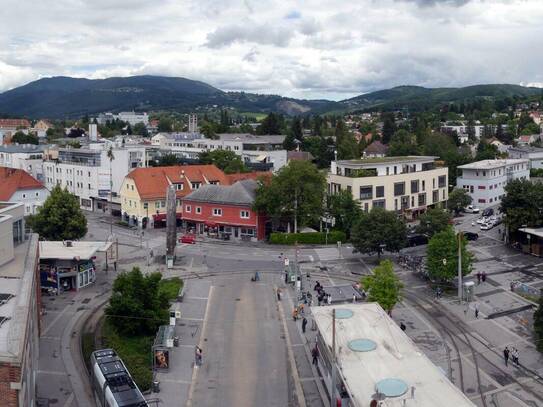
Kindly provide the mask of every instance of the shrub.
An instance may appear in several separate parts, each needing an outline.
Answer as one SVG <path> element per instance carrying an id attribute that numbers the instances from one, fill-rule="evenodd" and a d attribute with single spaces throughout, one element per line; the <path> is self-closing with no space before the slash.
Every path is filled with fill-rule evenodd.
<path id="1" fill-rule="evenodd" d="M 346 236 L 344 232 L 340 231 L 330 231 L 326 240 L 326 232 L 297 233 L 272 233 L 269 240 L 271 244 L 293 245 L 297 242 L 300 244 L 325 244 L 327 239 L 328 244 L 335 244 L 339 241 L 344 242 L 346 241 Z"/>

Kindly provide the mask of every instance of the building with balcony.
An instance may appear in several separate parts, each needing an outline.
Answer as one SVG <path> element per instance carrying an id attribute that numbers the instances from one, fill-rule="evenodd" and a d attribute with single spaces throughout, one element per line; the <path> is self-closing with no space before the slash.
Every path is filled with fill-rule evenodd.
<path id="1" fill-rule="evenodd" d="M 355 200 L 359 201 L 362 209 L 367 212 L 376 206 L 403 214 L 406 218 L 411 219 L 426 211 L 427 208 L 442 204 L 448 199 L 448 168 L 436 166 L 435 157 L 421 156 L 404 156 L 400 157 L 366 158 L 368 159 L 333 161 L 327 179 L 329 193 L 336 193 L 343 190 L 349 191 Z"/>
<path id="2" fill-rule="evenodd" d="M 498 205 L 505 194 L 505 186 L 511 181 L 517 179 L 529 179 L 530 175 L 528 159 L 504 159 L 500 160 L 484 160 L 460 166 L 457 169 L 462 172 L 457 179 L 457 187 L 463 189 L 471 195 L 473 204 L 483 208 L 489 206 Z"/>
<path id="3" fill-rule="evenodd" d="M 528 159 L 530 169 L 539 169 L 543 168 L 543 148 L 534 147 L 528 146 L 520 146 L 516 147 L 510 147 L 508 150 L 508 157 L 512 159 Z"/>

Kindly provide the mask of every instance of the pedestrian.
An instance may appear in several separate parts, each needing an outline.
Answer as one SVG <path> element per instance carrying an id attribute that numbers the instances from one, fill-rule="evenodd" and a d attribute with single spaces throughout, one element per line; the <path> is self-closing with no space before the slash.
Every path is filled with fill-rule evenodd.
<path id="1" fill-rule="evenodd" d="M 332 304 L 332 298 L 330 294 L 328 294 L 327 299 L 327 304 L 330 305 Z"/>
<path id="2" fill-rule="evenodd" d="M 306 327 L 308 322 L 306 318 L 307 317 L 303 317 L 302 324 L 302 332 L 305 333 L 306 331 Z"/>
<path id="3" fill-rule="evenodd" d="M 478 304 L 475 304 L 474 313 L 475 311 L 475 317 L 477 320 L 479 313 L 479 309 Z"/>
<path id="4" fill-rule="evenodd" d="M 289 283 L 288 282 L 288 271 L 285 271 L 284 280 L 285 284 Z"/>
<path id="5" fill-rule="evenodd" d="M 299 304 L 298 309 L 298 314 L 302 315 L 306 314 L 304 312 L 304 304 L 302 303 L 303 304 Z"/>
<path id="6" fill-rule="evenodd" d="M 115 259 L 113 263 L 114 269 L 114 271 L 117 271 L 117 262 Z"/>
<path id="7" fill-rule="evenodd" d="M 317 280 L 315 285 L 314 287 L 314 291 L 317 291 L 318 292 L 321 286 L 319 281 Z"/>
<path id="8" fill-rule="evenodd" d="M 513 351 L 513 360 L 517 367 L 519 366 L 519 352 L 517 348 L 514 348 Z"/>
<path id="9" fill-rule="evenodd" d="M 481 275 L 481 279 L 484 284 L 486 281 L 486 273 L 484 270 Z"/>
<path id="10" fill-rule="evenodd" d="M 477 284 L 479 285 L 481 282 L 481 272 L 478 271 L 476 275 L 477 277 Z"/>
<path id="11" fill-rule="evenodd" d="M 311 352 L 312 358 L 312 364 L 316 366 L 318 365 L 318 361 L 319 353 L 318 347 L 315 345 Z"/>
<path id="12" fill-rule="evenodd" d="M 292 313 L 293 320 L 296 321 L 298 316 L 298 309 L 299 308 L 295 307 Z"/>
<path id="13" fill-rule="evenodd" d="M 281 289 L 279 288 L 277 288 L 277 300 L 280 301 L 281 301 Z"/>
<path id="14" fill-rule="evenodd" d="M 356 303 L 356 298 L 357 300 L 356 296 L 355 292 L 354 294 L 353 292 L 352 300 L 353 304 Z"/>
<path id="15" fill-rule="evenodd" d="M 200 347 L 196 345 L 195 350 L 195 366 L 200 366 L 202 363 L 202 351 Z"/>
<path id="16" fill-rule="evenodd" d="M 508 361 L 510 352 L 507 346 L 506 346 L 504 350 L 503 351 L 504 359 L 506 367 L 508 365 Z"/>
<path id="17" fill-rule="evenodd" d="M 401 330 L 404 331 L 406 330 L 406 325 L 402 322 L 401 321 L 400 326 Z"/>

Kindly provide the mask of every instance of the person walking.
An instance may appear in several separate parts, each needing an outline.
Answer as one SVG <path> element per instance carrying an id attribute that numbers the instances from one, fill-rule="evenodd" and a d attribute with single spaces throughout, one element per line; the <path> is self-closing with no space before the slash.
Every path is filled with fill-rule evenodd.
<path id="1" fill-rule="evenodd" d="M 302 332 L 305 333 L 306 331 L 306 327 L 308 322 L 305 316 L 304 315 L 302 322 Z"/>
<path id="2" fill-rule="evenodd" d="M 114 271 L 117 271 L 117 262 L 115 259 L 113 263 L 114 269 Z"/>
<path id="3" fill-rule="evenodd" d="M 298 317 L 298 309 L 296 306 L 293 310 L 292 315 L 294 321 L 296 321 Z"/>
<path id="4" fill-rule="evenodd" d="M 200 347 L 196 345 L 195 350 L 195 366 L 200 366 L 202 363 L 202 351 Z"/>
<path id="5" fill-rule="evenodd" d="M 510 352 L 507 346 L 506 346 L 504 350 L 503 351 L 504 359 L 506 367 L 507 365 L 508 367 L 508 361 Z"/>
<path id="6" fill-rule="evenodd" d="M 332 298 L 330 294 L 328 294 L 327 299 L 327 304 L 330 305 L 332 304 Z"/>
<path id="7" fill-rule="evenodd" d="M 353 304 L 356 303 L 356 294 L 354 293 L 353 292 L 352 301 Z"/>
<path id="8" fill-rule="evenodd" d="M 475 304 L 474 310 L 475 314 L 475 318 L 478 319 L 479 311 L 479 309 L 478 304 Z"/>
<path id="9" fill-rule="evenodd" d="M 512 358 L 514 362 L 517 366 L 518 368 L 519 364 L 519 352 L 517 348 L 513 348 L 512 355 L 513 356 Z"/>
<path id="10" fill-rule="evenodd" d="M 279 288 L 277 288 L 277 300 L 280 301 L 281 301 L 281 289 Z"/>
<path id="11" fill-rule="evenodd" d="M 477 277 L 477 284 L 479 285 L 481 282 L 481 272 L 478 271 L 476 275 Z"/>
<path id="12" fill-rule="evenodd" d="M 305 314 L 304 309 L 304 304 L 302 303 L 303 304 L 299 304 L 298 309 L 298 313 L 299 315 L 303 315 Z"/>
<path id="13" fill-rule="evenodd" d="M 318 361 L 319 353 L 318 347 L 315 345 L 311 352 L 312 358 L 312 364 L 316 366 L 318 365 Z"/>
<path id="14" fill-rule="evenodd" d="M 487 276 L 485 271 L 483 271 L 481 275 L 481 279 L 484 284 L 486 282 L 486 278 Z"/>

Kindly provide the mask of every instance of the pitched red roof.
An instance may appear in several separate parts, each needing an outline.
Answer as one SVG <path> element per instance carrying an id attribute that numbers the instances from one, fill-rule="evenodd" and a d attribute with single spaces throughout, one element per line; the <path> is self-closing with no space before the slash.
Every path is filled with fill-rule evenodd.
<path id="1" fill-rule="evenodd" d="M 23 170 L 4 167 L 0 167 L 0 201 L 9 201 L 15 192 L 19 190 L 30 189 L 41 189 L 45 187 L 42 184 L 26 172 Z"/>
<path id="2" fill-rule="evenodd" d="M 31 126 L 30 122 L 26 119 L 0 119 L 0 128 L 15 128 L 19 127 L 28 128 Z"/>
<path id="3" fill-rule="evenodd" d="M 384 154 L 388 151 L 388 147 L 385 145 L 380 142 L 382 141 L 377 140 L 373 142 L 368 146 L 366 148 L 364 151 L 365 154 Z"/>

